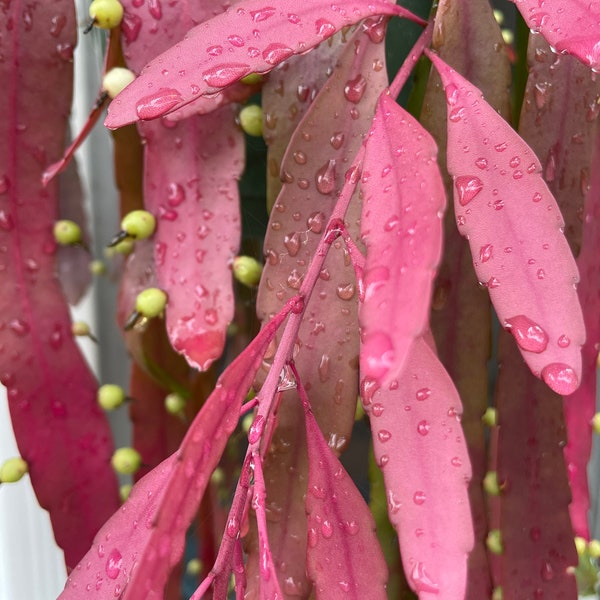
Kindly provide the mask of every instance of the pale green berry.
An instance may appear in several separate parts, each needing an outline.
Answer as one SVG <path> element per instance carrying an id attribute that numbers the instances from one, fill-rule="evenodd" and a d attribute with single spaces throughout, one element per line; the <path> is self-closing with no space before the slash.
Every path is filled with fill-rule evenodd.
<path id="1" fill-rule="evenodd" d="M 107 92 L 107 93 L 110 98 L 114 98 L 126 87 L 135 80 L 135 74 L 129 69 L 122 67 L 114 67 L 105 74 L 102 81 L 102 89 Z"/>
<path id="2" fill-rule="evenodd" d="M 20 457 L 15 457 L 6 460 L 0 467 L 0 483 L 13 483 L 19 481 L 28 471 L 28 463 Z"/>
<path id="3" fill-rule="evenodd" d="M 125 238 L 114 245 L 110 248 L 107 248 L 109 256 L 115 253 L 124 255 L 128 255 L 132 253 L 135 247 L 135 241 L 129 238 Z"/>
<path id="4" fill-rule="evenodd" d="M 584 537 L 576 536 L 574 539 L 575 544 L 578 556 L 580 556 L 580 557 L 584 555 L 587 549 L 587 542 Z"/>
<path id="5" fill-rule="evenodd" d="M 55 223 L 53 231 L 56 242 L 61 245 L 73 245 L 81 243 L 81 235 L 82 235 L 80 227 L 75 222 L 65 219 L 64 220 L 60 220 Z"/>
<path id="6" fill-rule="evenodd" d="M 600 541 L 594 539 L 590 541 L 588 545 L 588 549 L 589 553 L 592 558 L 600 558 Z"/>
<path id="7" fill-rule="evenodd" d="M 106 266 L 103 261 L 99 260 L 94 260 L 90 262 L 89 268 L 92 274 L 98 276 L 106 274 Z"/>
<path id="8" fill-rule="evenodd" d="M 483 487 L 486 492 L 490 495 L 495 496 L 499 496 L 501 492 L 501 489 L 498 481 L 497 472 L 491 471 L 486 473 L 483 480 Z"/>
<path id="9" fill-rule="evenodd" d="M 503 590 L 501 586 L 498 586 L 493 589 L 492 596 L 492 600 L 503 600 Z"/>
<path id="10" fill-rule="evenodd" d="M 238 118 L 241 127 L 244 132 L 251 136 L 258 137 L 262 136 L 263 111 L 260 105 L 252 104 L 244 107 L 240 112 Z"/>
<path id="11" fill-rule="evenodd" d="M 497 9 L 494 9 L 493 14 L 496 21 L 501 26 L 504 22 L 504 14 L 501 10 Z"/>
<path id="12" fill-rule="evenodd" d="M 113 410 L 121 406 L 124 402 L 126 398 L 126 394 L 122 387 L 114 384 L 105 384 L 98 389 L 97 396 L 97 400 L 99 404 L 103 409 L 108 411 Z"/>
<path id="13" fill-rule="evenodd" d="M 186 400 L 180 395 L 176 393 L 171 393 L 166 396 L 164 402 L 166 411 L 171 414 L 175 415 L 179 415 L 184 411 L 186 404 Z"/>
<path id="14" fill-rule="evenodd" d="M 131 490 L 133 486 L 130 484 L 124 484 L 120 486 L 119 491 L 119 495 L 122 503 L 124 503 L 128 498 L 130 494 Z"/>
<path id="15" fill-rule="evenodd" d="M 600 413 L 597 413 L 593 416 L 592 421 L 592 427 L 595 433 L 600 435 Z"/>
<path id="16" fill-rule="evenodd" d="M 141 455 L 134 449 L 130 447 L 123 447 L 116 450 L 113 455 L 111 461 L 112 466 L 118 473 L 128 475 L 134 474 L 140 467 L 142 462 Z"/>
<path id="17" fill-rule="evenodd" d="M 111 29 L 116 27 L 120 24 L 123 17 L 124 10 L 122 4 L 117 0 L 93 0 L 89 7 L 89 15 L 95 25 L 102 29 Z"/>
<path id="18" fill-rule="evenodd" d="M 482 417 L 482 422 L 489 427 L 493 427 L 497 425 L 497 412 L 495 408 L 488 407 Z"/>
<path id="19" fill-rule="evenodd" d="M 121 230 L 127 234 L 128 236 L 137 240 L 145 239 L 149 237 L 154 233 L 156 226 L 156 222 L 155 218 L 150 212 L 143 210 L 135 210 L 125 215 L 121 222 Z"/>
<path id="20" fill-rule="evenodd" d="M 502 29 L 501 31 L 504 42 L 508 45 L 512 44 L 514 41 L 514 34 L 512 30 L 508 29 Z"/>
<path id="21" fill-rule="evenodd" d="M 263 268 L 261 264 L 255 259 L 249 256 L 238 256 L 234 258 L 232 266 L 233 274 L 236 280 L 249 287 L 257 286 L 260 281 Z"/>
<path id="22" fill-rule="evenodd" d="M 242 84 L 249 85 L 254 85 L 262 82 L 262 75 L 258 73 L 251 73 L 240 79 Z"/>
<path id="23" fill-rule="evenodd" d="M 248 414 L 243 417 L 241 424 L 241 427 L 243 431 L 247 434 L 249 432 L 250 428 L 251 427 L 254 420 L 254 415 L 252 414 Z"/>
<path id="24" fill-rule="evenodd" d="M 140 315 L 147 318 L 153 318 L 159 316 L 164 310 L 167 303 L 167 294 L 162 290 L 158 288 L 147 288 L 138 294 L 136 298 L 135 307 L 136 312 Z"/>
<path id="25" fill-rule="evenodd" d="M 195 558 L 189 561 L 186 566 L 186 573 L 188 576 L 195 577 L 199 576 L 202 570 L 203 565 L 201 559 Z"/>
<path id="26" fill-rule="evenodd" d="M 80 337 L 88 337 L 91 333 L 89 325 L 83 321 L 76 321 L 71 324 L 72 335 Z"/>
<path id="27" fill-rule="evenodd" d="M 486 540 L 486 545 L 488 549 L 491 553 L 499 555 L 503 553 L 502 537 L 500 529 L 494 529 L 489 531 Z"/>
<path id="28" fill-rule="evenodd" d="M 225 475 L 223 469 L 217 466 L 211 475 L 211 482 L 215 485 L 221 485 L 224 481 L 225 479 Z"/>

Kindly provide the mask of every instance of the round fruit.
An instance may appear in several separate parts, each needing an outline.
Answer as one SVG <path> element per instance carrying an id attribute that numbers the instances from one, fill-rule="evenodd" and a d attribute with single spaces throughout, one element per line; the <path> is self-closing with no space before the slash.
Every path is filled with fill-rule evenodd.
<path id="1" fill-rule="evenodd" d="M 232 267 L 234 278 L 247 286 L 251 287 L 255 286 L 259 283 L 263 267 L 257 260 L 249 256 L 238 256 L 234 258 Z"/>
<path id="2" fill-rule="evenodd" d="M 116 450 L 113 455 L 111 461 L 112 466 L 118 473 L 128 475 L 134 474 L 140 468 L 142 460 L 141 459 L 141 455 L 134 449 L 130 447 L 123 447 Z"/>
<path id="3" fill-rule="evenodd" d="M 136 299 L 135 305 L 135 309 L 142 317 L 151 318 L 159 316 L 164 311 L 167 301 L 167 294 L 162 290 L 158 288 L 149 288 L 139 293 Z"/>
<path id="4" fill-rule="evenodd" d="M 121 22 L 124 10 L 122 4 L 117 0 L 93 0 L 89 8 L 89 15 L 95 25 L 102 29 L 111 29 L 118 26 Z"/>
<path id="5" fill-rule="evenodd" d="M 63 219 L 65 220 L 60 220 L 55 223 L 53 231 L 56 242 L 61 245 L 74 245 L 81 242 L 81 229 L 74 221 Z"/>
<path id="6" fill-rule="evenodd" d="M 13 483 L 19 481 L 28 471 L 28 463 L 20 457 L 15 457 L 6 460 L 0 467 L 0 483 Z"/>
<path id="7" fill-rule="evenodd" d="M 244 132 L 251 136 L 260 137 L 262 134 L 263 112 L 261 106 L 255 104 L 251 104 L 244 107 L 240 112 L 238 117 L 240 125 Z"/>
<path id="8" fill-rule="evenodd" d="M 154 233 L 156 226 L 156 222 L 155 218 L 150 212 L 143 210 L 136 210 L 126 214 L 121 223 L 121 228 L 128 236 L 137 240 L 148 238 Z"/>
<path id="9" fill-rule="evenodd" d="M 129 69 L 122 67 L 115 67 L 106 73 L 102 81 L 102 87 L 111 99 L 116 97 L 120 92 L 132 82 L 134 81 L 135 77 L 134 73 Z"/>
<path id="10" fill-rule="evenodd" d="M 105 384 L 98 389 L 97 396 L 97 400 L 99 404 L 103 409 L 108 411 L 113 410 L 122 405 L 126 398 L 126 395 L 124 391 L 120 386 L 113 384 Z"/>
<path id="11" fill-rule="evenodd" d="M 171 393 L 165 397 L 165 408 L 168 413 L 175 415 L 179 415 L 185 408 L 186 404 L 186 400 L 180 395 L 176 393 Z"/>

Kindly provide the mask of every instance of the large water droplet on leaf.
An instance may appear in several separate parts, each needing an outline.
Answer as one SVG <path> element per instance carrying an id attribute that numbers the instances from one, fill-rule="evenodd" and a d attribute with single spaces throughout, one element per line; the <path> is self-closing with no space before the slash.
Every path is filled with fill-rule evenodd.
<path id="1" fill-rule="evenodd" d="M 579 382 L 576 374 L 574 370 L 566 364 L 558 363 L 553 363 L 546 366 L 542 371 L 542 377 L 544 381 L 552 390 L 561 395 L 568 395 L 572 393 L 577 389 Z"/>
<path id="2" fill-rule="evenodd" d="M 143 120 L 153 119 L 162 115 L 181 102 L 183 98 L 179 91 L 171 88 L 161 88 L 160 90 L 139 100 L 136 106 L 136 112 L 139 118 Z"/>
<path id="3" fill-rule="evenodd" d="M 207 84 L 214 87 L 225 87 L 247 75 L 251 70 L 249 64 L 239 63 L 227 63 L 216 66 L 206 70 L 202 73 L 202 77 Z"/>
<path id="4" fill-rule="evenodd" d="M 458 195 L 459 203 L 463 206 L 467 205 L 470 202 L 480 193 L 483 188 L 483 183 L 478 177 L 466 175 L 468 176 L 460 176 L 455 179 L 455 185 Z"/>
<path id="5" fill-rule="evenodd" d="M 506 320 L 506 327 L 514 337 L 517 343 L 522 350 L 536 353 L 540 353 L 546 350 L 549 339 L 547 334 L 544 329 L 532 320 L 524 315 L 518 315 Z"/>

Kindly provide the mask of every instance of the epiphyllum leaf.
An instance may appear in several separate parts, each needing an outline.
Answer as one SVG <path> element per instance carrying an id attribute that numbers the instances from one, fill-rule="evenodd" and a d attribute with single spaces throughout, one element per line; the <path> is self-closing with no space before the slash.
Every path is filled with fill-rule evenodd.
<path id="1" fill-rule="evenodd" d="M 309 463 L 308 488 L 305 502 L 308 526 L 307 571 L 315 586 L 316 598 L 330 600 L 343 599 L 354 600 L 386 598 L 385 586 L 387 579 L 387 567 L 375 533 L 375 522 L 363 498 L 350 477 L 325 440 L 314 416 L 308 405 L 306 394 L 303 389 L 300 393 L 304 404 Z"/>
<path id="2" fill-rule="evenodd" d="M 191 425 L 178 451 L 143 479 L 153 482 L 144 494 L 135 494 L 111 519 L 103 531 L 104 539 L 108 533 L 111 541 L 120 540 L 113 562 L 105 555 L 100 556 L 100 550 L 112 551 L 97 538 L 96 546 L 86 556 L 69 582 L 61 600 L 80 598 L 79 590 L 84 589 L 97 572 L 103 573 L 116 563 L 120 569 L 114 570 L 111 584 L 99 590 L 97 598 L 114 599 L 117 584 L 124 600 L 145 600 L 161 598 L 170 571 L 179 560 L 183 552 L 186 531 L 194 517 L 211 475 L 218 463 L 228 440 L 238 422 L 241 406 L 265 352 L 277 329 L 298 301 L 294 297 L 284 308 L 257 336 L 247 348 L 224 372 L 218 381 L 216 387 Z M 129 511 L 132 529 L 144 530 L 139 536 L 122 536 L 122 514 Z M 171 472 L 161 474 L 161 469 L 172 464 Z M 161 498 L 157 503 L 153 497 L 160 494 Z M 92 561 L 94 568 L 88 568 L 88 561 Z M 152 518 L 139 519 L 140 514 Z"/>
<path id="3" fill-rule="evenodd" d="M 600 69 L 600 2 L 596 0 L 533 0 L 511 0 L 517 7 L 530 29 L 541 34 L 557 52 L 571 54 L 590 67 L 595 70 Z"/>
<path id="4" fill-rule="evenodd" d="M 421 600 L 456 600 L 464 597 L 466 588 L 467 558 L 473 544 L 473 532 L 468 496 L 470 469 L 468 454 L 460 423 L 461 403 L 453 383 L 427 342 L 420 336 L 411 345 L 401 372 L 396 371 L 390 386 L 380 386 L 367 379 L 362 384 L 362 402 L 370 418 L 376 460 L 384 475 L 390 521 L 398 533 L 403 564 L 409 583 Z"/>
<path id="5" fill-rule="evenodd" d="M 371 16 L 382 15 L 398 15 L 422 23 L 420 19 L 405 9 L 384 0 L 350 0 L 334 5 L 327 0 L 280 0 L 270 7 L 262 0 L 248 0 L 235 4 L 224 13 L 197 26 L 189 32 L 186 38 L 150 62 L 137 79 L 117 97 L 110 107 L 106 123 L 107 127 L 114 128 L 139 120 L 153 119 L 183 106 L 201 95 L 214 94 L 252 72 L 267 72 L 292 55 L 306 52 L 345 27 Z M 148 95 L 148 82 L 158 89 Z"/>
<path id="6" fill-rule="evenodd" d="M 442 242 L 442 218 L 445 205 L 445 192 L 437 161 L 437 145 L 423 127 L 394 101 L 386 92 L 380 96 L 372 128 L 367 141 L 361 183 L 364 197 L 361 220 L 361 235 L 367 249 L 363 278 L 364 300 L 359 306 L 363 342 L 361 346 L 361 372 L 371 380 L 389 383 L 388 372 L 397 373 L 401 369 L 410 345 L 426 329 L 433 278 L 440 258 Z"/>
<path id="7" fill-rule="evenodd" d="M 556 202 L 540 174 L 541 165 L 531 149 L 483 98 L 480 91 L 433 54 L 428 53 L 442 78 L 448 105 L 448 170 L 454 179 L 456 219 L 460 232 L 468 238 L 478 279 L 487 286 L 501 324 L 512 333 L 525 360 L 534 374 L 543 379 L 557 394 L 568 395 L 578 388 L 581 375 L 581 347 L 585 339 L 585 329 L 575 286 L 579 279 L 577 268 L 562 230 L 564 223 Z"/>
<path id="8" fill-rule="evenodd" d="M 0 294 L 0 345 L 5 349 L 0 360 L 0 378 L 7 389 L 12 422 L 21 455 L 29 464 L 32 483 L 40 504 L 49 511 L 57 543 L 64 549 L 67 566 L 73 567 L 83 556 L 103 522 L 118 506 L 117 482 L 109 463 L 112 452 L 111 434 L 107 421 L 96 403 L 96 383 L 72 337 L 69 313 L 56 276 L 56 247 L 51 231 L 58 214 L 57 181 L 43 189 L 41 179 L 44 166 L 61 155 L 72 90 L 72 52 L 76 38 L 76 22 L 72 0 L 58 0 L 54 2 L 33 4 L 5 3 L 0 19 L 3 32 L 0 42 L 0 82 L 2 86 L 0 132 L 3 143 L 0 149 L 0 245 L 1 249 Z"/>

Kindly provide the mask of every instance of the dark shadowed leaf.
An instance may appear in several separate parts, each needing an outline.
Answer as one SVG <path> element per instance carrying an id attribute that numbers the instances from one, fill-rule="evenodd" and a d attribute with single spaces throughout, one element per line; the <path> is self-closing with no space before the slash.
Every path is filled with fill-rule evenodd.
<path id="1" fill-rule="evenodd" d="M 535 154 L 483 98 L 480 91 L 434 55 L 430 55 L 443 80 L 448 104 L 448 169 L 455 181 L 455 212 L 459 231 L 469 239 L 474 265 L 479 281 L 486 285 L 502 326 L 510 330 L 531 370 L 558 393 L 571 394 L 579 385 L 581 374 L 581 346 L 585 338 L 583 320 L 575 288 L 579 278 L 577 268 L 562 231 L 564 223 L 557 205 L 540 174 L 541 166 Z"/>
<path id="2" fill-rule="evenodd" d="M 20 452 L 29 463 L 32 482 L 40 504 L 49 511 L 57 543 L 64 549 L 67 566 L 72 567 L 81 559 L 101 525 L 118 506 L 117 482 L 109 463 L 112 450 L 112 441 L 107 421 L 96 403 L 96 382 L 72 338 L 70 317 L 55 272 L 56 245 L 51 231 L 58 214 L 57 182 L 43 188 L 41 178 L 44 167 L 61 156 L 71 98 L 72 80 L 72 59 L 76 25 L 73 3 L 67 0 L 33 4 L 3 3 L 0 24 L 3 34 L 0 40 L 0 82 L 2 86 L 0 132 L 3 141 L 0 151 L 0 285 L 2 292 L 0 303 L 0 378 L 7 389 L 12 422 Z"/>
<path id="3" fill-rule="evenodd" d="M 290 56 L 308 51 L 343 28 L 371 16 L 397 14 L 420 21 L 403 8 L 382 0 L 349 0 L 339 5 L 323 0 L 309 0 L 299 3 L 294 0 L 280 0 L 276 6 L 265 6 L 264 0 L 247 0 L 231 7 L 225 13 L 201 24 L 188 33 L 185 39 L 158 57 L 145 67 L 139 78 L 120 94 L 111 105 L 105 125 L 114 128 L 138 120 L 153 119 L 178 108 L 205 94 L 214 94 L 252 72 L 266 73 Z M 158 89 L 148 94 L 148 81 L 158 82 Z"/>

